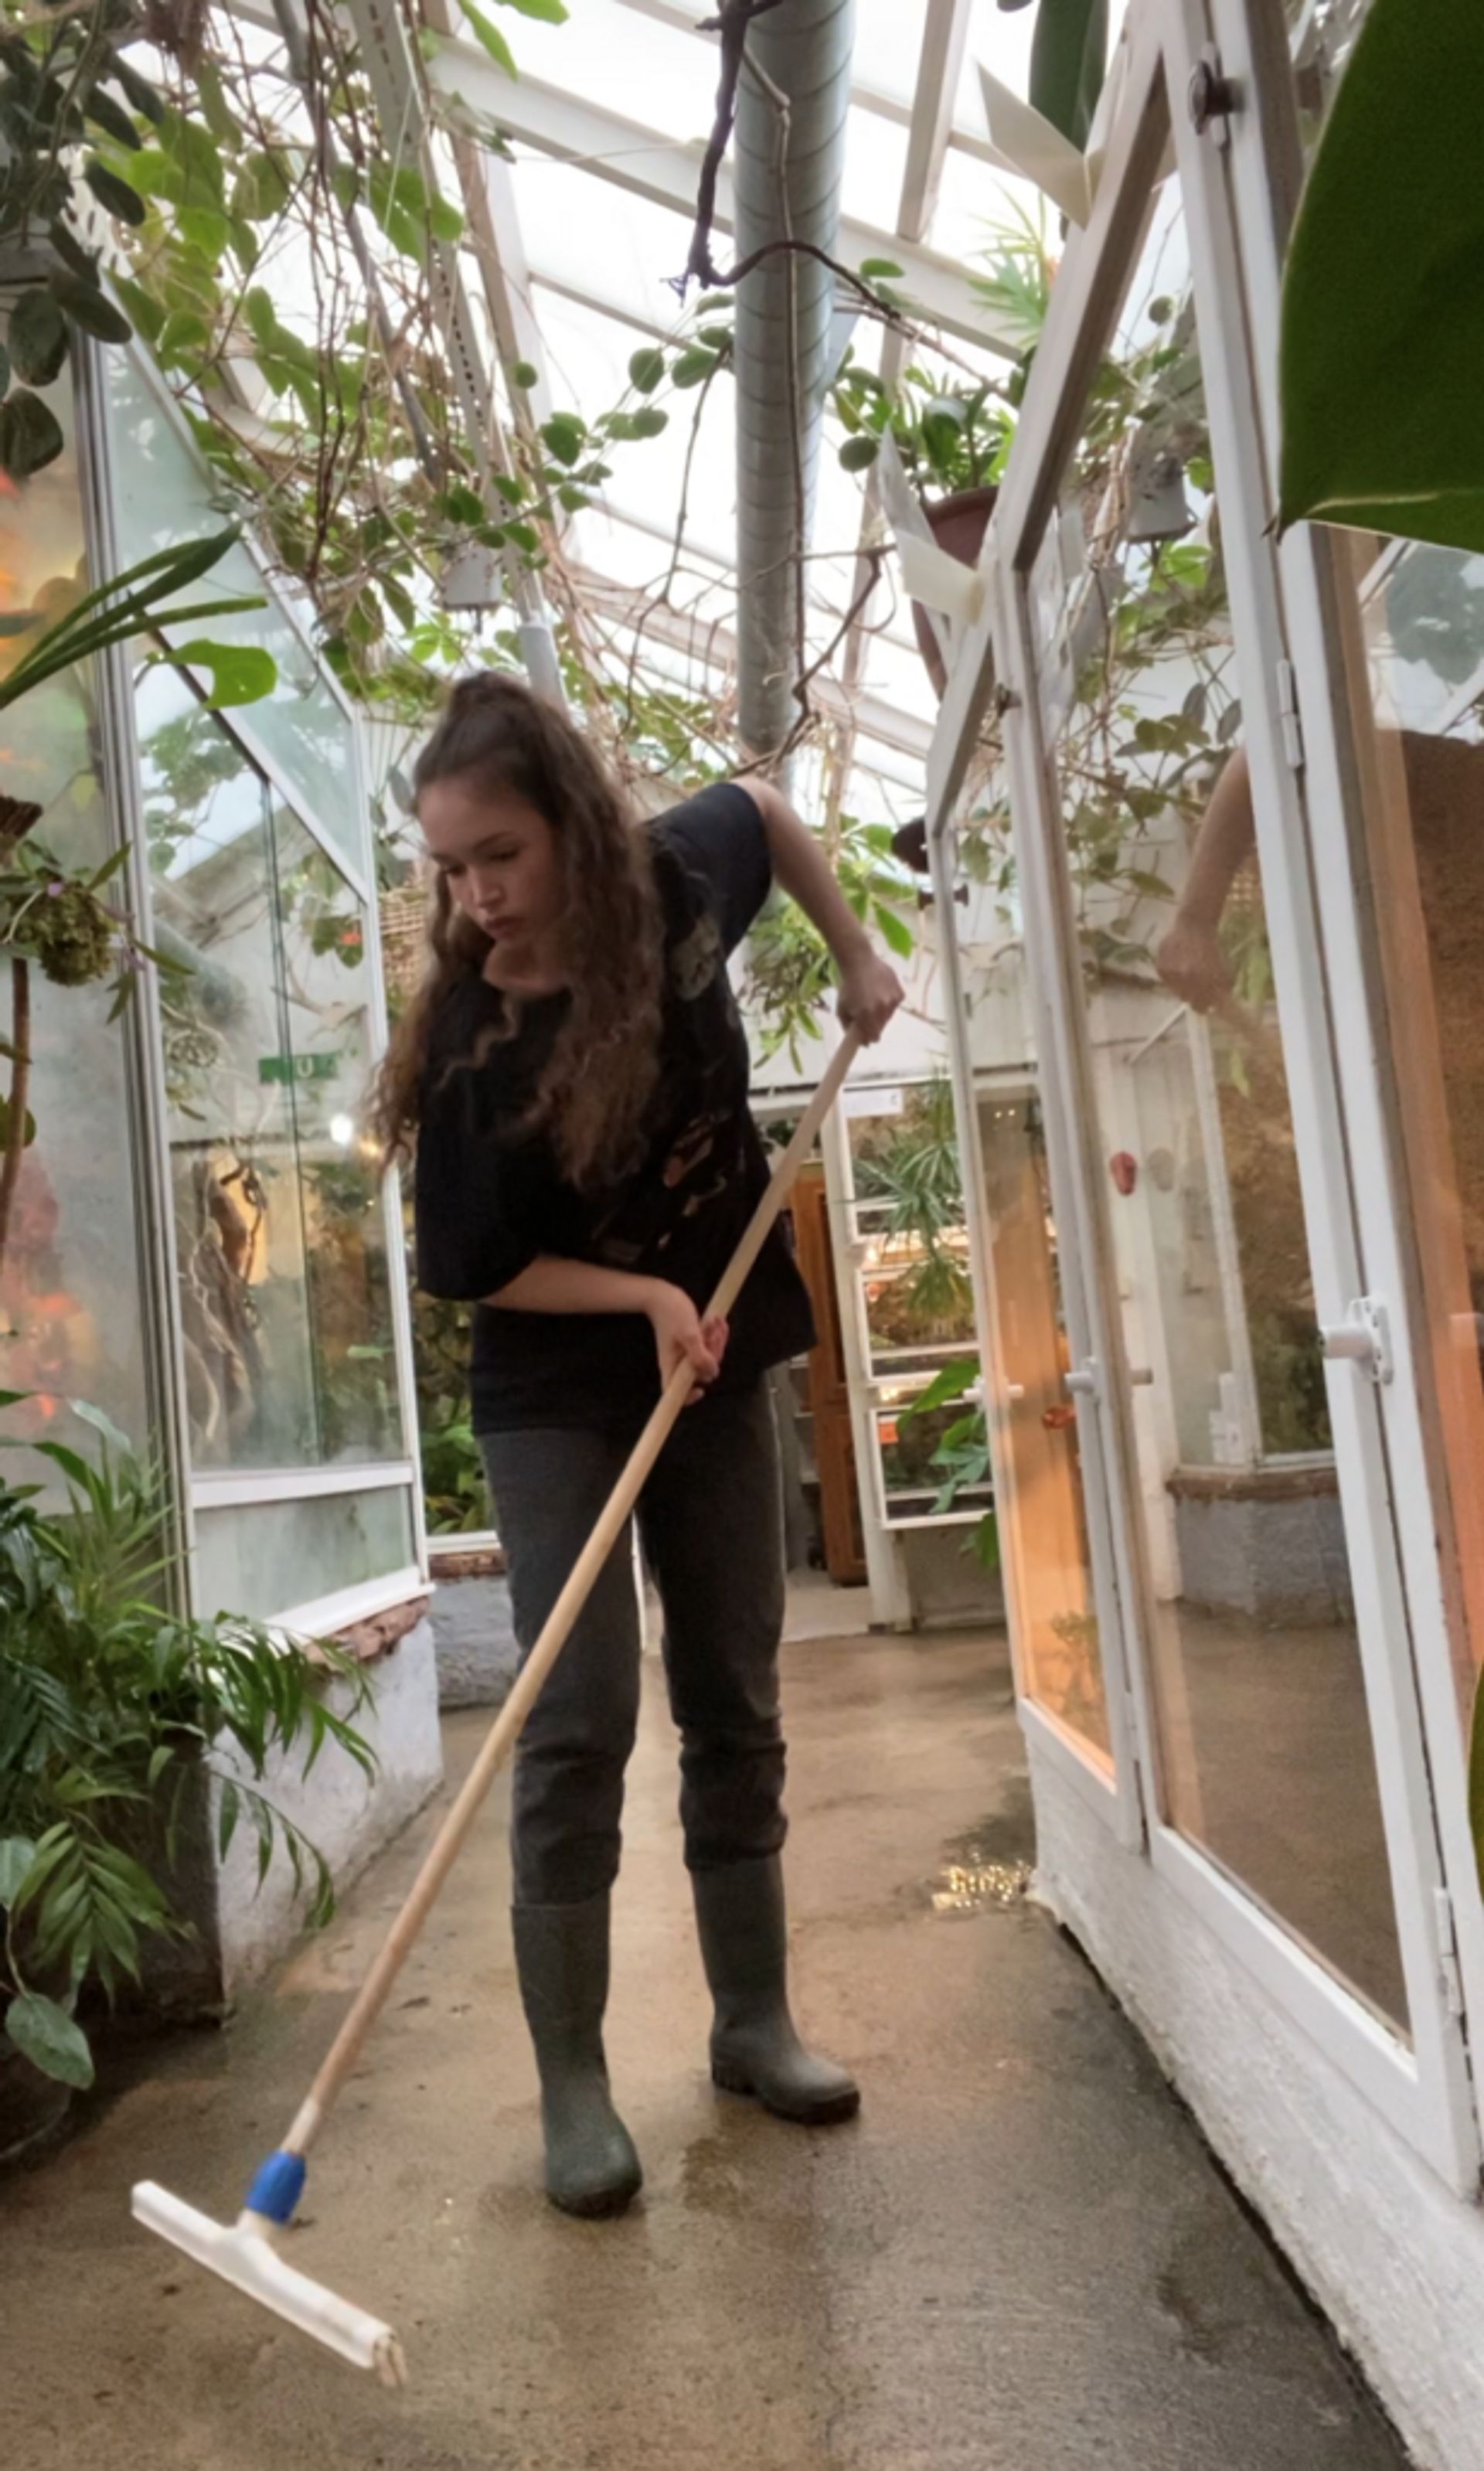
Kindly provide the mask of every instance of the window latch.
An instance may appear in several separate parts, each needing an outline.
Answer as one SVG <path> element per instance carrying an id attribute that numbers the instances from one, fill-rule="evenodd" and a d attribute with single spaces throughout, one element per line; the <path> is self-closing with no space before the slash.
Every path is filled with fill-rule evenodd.
<path id="1" fill-rule="evenodd" d="M 1395 1368 L 1386 1305 L 1377 1297 L 1361 1297 L 1353 1302 L 1342 1324 L 1323 1326 L 1320 1332 L 1324 1355 L 1331 1361 L 1354 1361 L 1363 1365 L 1378 1387 L 1393 1380 Z"/>

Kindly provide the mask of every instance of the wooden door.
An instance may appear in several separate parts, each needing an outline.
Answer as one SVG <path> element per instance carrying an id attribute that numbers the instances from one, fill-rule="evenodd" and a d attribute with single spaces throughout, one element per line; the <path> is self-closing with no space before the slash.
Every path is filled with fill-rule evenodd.
<path id="1" fill-rule="evenodd" d="M 828 1574 L 836 1585 L 863 1585 L 867 1577 L 858 1479 L 823 1167 L 813 1164 L 803 1169 L 793 1189 L 792 1212 L 799 1266 L 811 1295 L 818 1341 L 810 1357 L 810 1400 L 820 1494 L 823 1544 Z"/>

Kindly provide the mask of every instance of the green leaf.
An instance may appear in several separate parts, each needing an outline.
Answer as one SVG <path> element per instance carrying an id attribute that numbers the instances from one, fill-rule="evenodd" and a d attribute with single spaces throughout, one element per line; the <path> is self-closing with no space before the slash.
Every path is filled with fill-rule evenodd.
<path id="1" fill-rule="evenodd" d="M 530 391 L 540 385 L 540 371 L 528 361 L 517 361 L 511 372 L 513 383 L 525 391 Z"/>
<path id="2" fill-rule="evenodd" d="M 0 1095 L 0 1152 L 9 1147 L 11 1120 L 11 1100 Z M 36 1138 L 36 1122 L 29 1108 L 26 1114 L 22 1146 L 29 1148 Z"/>
<path id="3" fill-rule="evenodd" d="M 9 1907 L 12 1905 L 35 1857 L 36 1847 L 35 1843 L 22 1836 L 0 1837 L 0 1907 Z"/>
<path id="4" fill-rule="evenodd" d="M 1084 148 L 1105 74 L 1108 44 L 1108 0 L 1040 0 L 1031 50 L 1028 96 L 1031 105 L 1078 149 Z"/>
<path id="5" fill-rule="evenodd" d="M 270 221 L 279 214 L 287 204 L 294 189 L 291 173 L 283 157 L 278 152 L 259 151 L 249 153 L 240 167 L 231 195 L 230 213 L 238 219 L 250 223 Z M 354 203 L 356 185 L 354 171 L 347 166 L 339 168 L 345 174 L 345 183 L 337 178 L 338 195 L 347 183 Z M 342 193 L 341 203 L 347 203 Z"/>
<path id="6" fill-rule="evenodd" d="M 645 347 L 633 353 L 628 365 L 629 382 L 637 391 L 646 394 L 654 392 L 664 381 L 666 365 L 664 353 L 655 347 Z"/>
<path id="7" fill-rule="evenodd" d="M 1484 14 L 1468 0 L 1374 0 L 1357 37 L 1315 156 L 1292 237 L 1284 284 L 1280 353 L 1282 433 L 1279 518 L 1285 527 L 1307 517 L 1467 550 L 1484 550 L 1484 438 L 1478 411 L 1484 387 L 1484 289 L 1477 278 L 1484 242 L 1484 192 L 1469 168 L 1477 149 L 1476 101 L 1484 76 Z"/>
<path id="8" fill-rule="evenodd" d="M 40 2072 L 53 2079 L 82 2090 L 93 2084 L 94 2065 L 86 2037 L 71 2016 L 57 2002 L 31 1991 L 12 1997 L 5 2015 L 5 2028 L 10 2040 Z"/>
<path id="9" fill-rule="evenodd" d="M 241 126 L 230 108 L 220 72 L 209 58 L 202 58 L 195 69 L 197 87 L 208 129 L 219 145 L 234 150 L 243 136 Z"/>
<path id="10" fill-rule="evenodd" d="M 846 472 L 859 473 L 870 468 L 878 458 L 881 448 L 881 437 L 871 435 L 861 435 L 847 439 L 839 450 L 838 459 L 841 466 Z"/>
<path id="11" fill-rule="evenodd" d="M 119 345 L 131 340 L 132 329 L 127 317 L 100 290 L 70 273 L 55 270 L 49 277 L 50 289 L 66 315 L 85 332 L 106 342 Z"/>
<path id="12" fill-rule="evenodd" d="M 585 426 L 575 414 L 556 414 L 541 430 L 542 439 L 557 463 L 569 468 L 580 461 L 586 436 Z"/>
<path id="13" fill-rule="evenodd" d="M 512 8 L 519 13 L 530 19 L 556 25 L 567 22 L 570 12 L 562 0 L 502 0 L 502 4 Z"/>
<path id="14" fill-rule="evenodd" d="M 460 9 L 478 41 L 498 65 L 514 81 L 518 76 L 515 59 L 506 39 L 473 0 L 459 0 Z"/>
<path id="15" fill-rule="evenodd" d="M 698 345 L 684 352 L 675 361 L 671 373 L 672 382 L 677 388 L 684 390 L 696 387 L 710 377 L 718 365 L 718 355 Z"/>
<path id="16" fill-rule="evenodd" d="M 966 1359 L 944 1367 L 907 1407 L 900 1411 L 900 1422 L 953 1402 L 964 1395 L 980 1378 L 978 1360 Z"/>
<path id="17" fill-rule="evenodd" d="M 209 671 L 213 682 L 206 708 L 213 710 L 254 702 L 272 693 L 277 681 L 277 666 L 271 654 L 258 647 L 228 645 L 200 637 L 173 649 L 173 657 L 181 664 Z"/>
<path id="18" fill-rule="evenodd" d="M 204 351 L 210 341 L 210 333 L 205 320 L 195 312 L 179 311 L 169 317 L 156 339 L 155 349 L 162 364 L 169 365 L 178 358 Z"/>
<path id="19" fill-rule="evenodd" d="M 107 74 L 121 88 L 132 108 L 155 126 L 163 121 L 167 106 L 154 86 L 135 69 L 130 61 L 116 52 L 109 55 Z"/>
<path id="20" fill-rule="evenodd" d="M 20 388 L 0 405 L 0 470 L 14 480 L 23 480 L 48 465 L 61 454 L 64 443 L 63 434 L 52 411 L 35 394 Z"/>
<path id="21" fill-rule="evenodd" d="M 454 523 L 470 527 L 477 526 L 484 520 L 484 505 L 477 491 L 463 482 L 454 482 L 442 493 L 438 502 L 441 511 Z"/>
<path id="22" fill-rule="evenodd" d="M 883 258 L 872 258 L 862 262 L 859 271 L 863 280 L 881 279 L 895 280 L 904 278 L 904 269 L 893 261 Z"/>
<path id="23" fill-rule="evenodd" d="M 539 535 L 533 527 L 524 522 L 513 522 L 506 528 L 507 538 L 511 540 L 529 556 L 536 555 L 540 548 Z"/>
<path id="24" fill-rule="evenodd" d="M 66 358 L 67 329 L 61 311 L 50 289 L 30 284 L 19 292 L 11 314 L 8 336 L 10 353 L 17 376 L 26 384 L 48 387 L 58 377 Z"/>
<path id="25" fill-rule="evenodd" d="M 660 435 L 669 426 L 669 413 L 656 406 L 646 406 L 633 415 L 630 427 L 630 435 L 637 439 L 648 438 Z"/>
<path id="26" fill-rule="evenodd" d="M 83 115 L 117 144 L 130 152 L 141 151 L 142 141 L 131 115 L 101 86 L 94 86 L 82 102 Z"/>
<path id="27" fill-rule="evenodd" d="M 168 313 L 138 282 L 130 277 L 114 276 L 113 288 L 124 304 L 135 327 L 153 345 L 163 328 Z"/>
<path id="28" fill-rule="evenodd" d="M 507 505 L 518 506 L 524 502 L 526 495 L 526 483 L 520 475 L 498 472 L 491 476 L 495 489 Z"/>
<path id="29" fill-rule="evenodd" d="M 909 958 L 915 950 L 915 940 L 909 927 L 897 913 L 883 904 L 878 902 L 875 906 L 876 924 L 885 942 L 899 957 Z"/>
<path id="30" fill-rule="evenodd" d="M 277 317 L 272 295 L 263 287 L 254 286 L 248 289 L 244 298 L 243 308 L 249 330 L 261 351 L 272 352 L 277 331 Z"/>
<path id="31" fill-rule="evenodd" d="M 130 1437 L 102 1410 L 89 1401 L 77 1399 L 68 1401 L 73 1413 L 101 1435 L 115 1457 L 124 1462 L 132 1462 L 135 1455 Z M 127 861 L 128 850 L 119 853 Z M 95 889 L 99 878 L 93 880 Z"/>
<path id="32" fill-rule="evenodd" d="M 219 260 L 225 250 L 230 231 L 230 223 L 226 212 L 215 208 L 199 206 L 182 208 L 177 219 L 181 235 L 212 261 Z"/>
<path id="33" fill-rule="evenodd" d="M 177 204 L 224 206 L 225 201 L 224 162 L 216 141 L 202 122 L 170 108 L 160 128 L 160 144 L 177 169 L 178 176 Z"/>

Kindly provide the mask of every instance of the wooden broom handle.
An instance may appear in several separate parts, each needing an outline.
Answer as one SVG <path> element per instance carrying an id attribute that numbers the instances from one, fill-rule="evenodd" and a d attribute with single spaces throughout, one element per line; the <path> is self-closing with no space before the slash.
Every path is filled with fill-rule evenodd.
<path id="1" fill-rule="evenodd" d="M 646 1480 L 695 1385 L 694 1370 L 684 1361 L 671 1376 L 428 1853 L 413 1883 L 293 2124 L 282 2150 L 303 2155 L 319 2130 L 446 1880 L 495 1777 L 511 1753 L 527 1719 L 640 1495 Z M 833 1057 L 709 1304 L 707 1318 L 728 1316 L 859 1050 L 859 1032 L 849 1031 Z"/>

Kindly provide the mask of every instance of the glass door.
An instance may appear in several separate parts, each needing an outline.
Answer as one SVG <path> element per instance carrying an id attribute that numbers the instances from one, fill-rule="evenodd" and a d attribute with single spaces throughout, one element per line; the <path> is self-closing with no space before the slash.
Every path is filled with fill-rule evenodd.
<path id="1" fill-rule="evenodd" d="M 1003 1569 L 1023 1720 L 1044 1752 L 1130 1846 L 1142 1842 L 1131 1720 L 1120 1658 L 1120 1620 L 1104 1501 L 1102 1456 L 1094 1400 L 1074 1377 L 1093 1349 L 1075 1251 L 1063 1248 L 1052 1195 L 1060 1128 L 1043 1101 L 1043 1058 L 1054 1050 L 1055 1024 L 1026 942 L 1025 888 L 1003 750 L 992 733 L 956 822 L 934 840 L 935 916 L 954 921 L 954 932 L 938 937 L 963 1158 L 965 1201 L 984 1365 L 979 1392 L 994 1469 L 996 1540 Z"/>
<path id="2" fill-rule="evenodd" d="M 1319 958 L 1336 1024 L 1336 1077 L 1356 1203 L 1357 1288 L 1384 1319 L 1390 1378 L 1358 1361 L 1331 1373 L 1385 1436 L 1386 1482 L 1377 1507 L 1398 1542 L 1401 1575 L 1392 1630 L 1407 1664 L 1397 1684 L 1398 1728 L 1412 1781 L 1410 1817 L 1392 1826 L 1393 1850 L 1411 1862 L 1425 1931 L 1428 1999 L 1445 2011 L 1434 2073 L 1439 2119 L 1451 2112 L 1453 2165 L 1460 2186 L 1476 2187 L 1478 2084 L 1470 2087 L 1462 2013 L 1484 2011 L 1484 1922 L 1469 1804 L 1466 1729 L 1484 1654 L 1484 1542 L 1479 1476 L 1484 1461 L 1484 1361 L 1479 1347 L 1484 1293 L 1476 1019 L 1484 903 L 1484 560 L 1462 552 L 1299 525 L 1282 542 L 1278 563 L 1294 661 L 1294 708 L 1318 895 Z M 1287 99 L 1276 78 L 1270 111 L 1234 122 L 1225 176 L 1235 195 L 1268 467 L 1279 452 L 1277 361 L 1282 260 L 1293 202 L 1363 16 L 1367 0 L 1212 0 L 1213 33 L 1238 79 L 1259 44 L 1265 63 L 1283 59 L 1272 20 L 1283 15 L 1292 66 Z"/>
<path id="3" fill-rule="evenodd" d="M 1045 1046 L 1055 1214 L 1090 1301 L 1089 1352 L 1070 1377 L 1095 1401 L 1108 1484 L 1100 1500 L 1082 1418 L 1086 1518 L 1110 1518 L 1123 1641 L 1134 1686 L 1152 1857 L 1234 1949 L 1417 2142 L 1455 2167 L 1457 2047 L 1426 1886 L 1430 1813 L 1375 1386 L 1355 1378 L 1353 1302 L 1363 1293 L 1295 775 L 1283 698 L 1285 653 L 1222 151 L 1170 116 L 1166 86 L 1185 95 L 1203 12 L 1195 6 L 1162 20 L 1167 62 L 1145 35 L 1105 158 L 1114 193 L 1068 247 L 997 513 L 1000 617 L 995 638 L 1032 947 L 1067 1018 Z"/>

